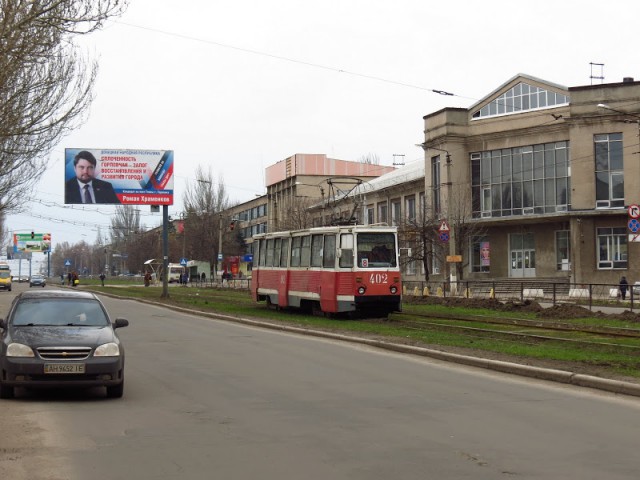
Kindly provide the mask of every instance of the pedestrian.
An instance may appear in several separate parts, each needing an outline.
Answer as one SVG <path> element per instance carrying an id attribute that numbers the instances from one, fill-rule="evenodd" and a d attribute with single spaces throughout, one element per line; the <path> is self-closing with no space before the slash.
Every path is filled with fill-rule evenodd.
<path id="1" fill-rule="evenodd" d="M 64 274 L 62 274 L 60 275 L 61 281 L 61 285 L 64 285 L 65 277 L 64 279 Z"/>
<path id="2" fill-rule="evenodd" d="M 628 282 L 625 276 L 622 276 L 619 283 L 619 289 L 622 300 L 626 300 L 626 294 L 628 287 Z"/>
<path id="3" fill-rule="evenodd" d="M 149 287 L 151 282 L 152 277 L 150 272 L 147 271 L 145 274 L 144 279 L 144 285 L 145 287 Z"/>
<path id="4" fill-rule="evenodd" d="M 101 281 L 101 283 L 103 287 L 105 286 L 104 282 L 106 277 L 104 273 L 101 273 L 99 277 Z"/>
<path id="5" fill-rule="evenodd" d="M 72 282 L 72 273 L 70 272 L 69 271 L 67 277 L 68 285 L 70 286 Z"/>

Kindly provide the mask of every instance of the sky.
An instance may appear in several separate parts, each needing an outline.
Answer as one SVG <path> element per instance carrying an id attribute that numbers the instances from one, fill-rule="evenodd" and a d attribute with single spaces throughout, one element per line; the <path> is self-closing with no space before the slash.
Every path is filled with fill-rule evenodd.
<path id="1" fill-rule="evenodd" d="M 323 153 L 332 158 L 355 161 L 374 154 L 384 166 L 403 159 L 406 164 L 422 160 L 423 116 L 446 107 L 469 107 L 520 72 L 568 87 L 602 83 L 620 82 L 625 76 L 640 79 L 640 67 L 636 50 L 640 3 L 635 0 L 619 0 L 605 4 L 591 0 L 516 2 L 512 0 L 449 0 L 445 3 L 422 0 L 235 0 L 131 0 L 128 10 L 97 33 L 78 39 L 82 50 L 100 65 L 94 100 L 85 123 L 62 140 L 51 152 L 46 173 L 24 204 L 24 211 L 7 217 L 8 231 L 51 233 L 54 250 L 57 243 L 96 242 L 99 232 L 106 235 L 116 206 L 64 206 L 64 148 L 157 149 L 175 151 L 174 205 L 169 207 L 169 215 L 179 217 L 185 188 L 195 182 L 195 170 L 199 165 L 225 184 L 231 202 L 243 202 L 265 193 L 264 168 L 297 153 Z M 149 228 L 162 224 L 161 213 L 150 213 L 150 206 L 140 206 L 142 224 Z"/>

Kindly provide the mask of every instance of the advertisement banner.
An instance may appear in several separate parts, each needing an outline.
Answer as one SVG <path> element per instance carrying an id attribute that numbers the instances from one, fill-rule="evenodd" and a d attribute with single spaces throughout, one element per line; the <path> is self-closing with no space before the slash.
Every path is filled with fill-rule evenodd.
<path id="1" fill-rule="evenodd" d="M 22 252 L 41 252 L 45 253 L 51 250 L 51 233 L 13 233 L 13 248 L 15 253 Z"/>
<path id="2" fill-rule="evenodd" d="M 141 205 L 173 205 L 173 164 L 174 156 L 172 150 L 127 150 L 66 148 L 65 153 L 65 204 L 83 204 L 87 203 Z"/>

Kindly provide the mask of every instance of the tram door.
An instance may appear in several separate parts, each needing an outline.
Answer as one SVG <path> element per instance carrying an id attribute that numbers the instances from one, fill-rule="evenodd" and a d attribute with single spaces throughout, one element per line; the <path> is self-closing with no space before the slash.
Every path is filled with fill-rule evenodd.
<path id="1" fill-rule="evenodd" d="M 518 278 L 527 277 L 536 277 L 535 267 L 536 261 L 535 241 L 533 233 L 525 234 L 510 234 L 510 277 Z"/>

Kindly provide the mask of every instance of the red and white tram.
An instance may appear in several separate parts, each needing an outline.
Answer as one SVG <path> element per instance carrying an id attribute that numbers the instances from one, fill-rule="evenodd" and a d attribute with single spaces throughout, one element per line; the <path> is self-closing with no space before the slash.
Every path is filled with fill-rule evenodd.
<path id="1" fill-rule="evenodd" d="M 300 230 L 261 234 L 254 236 L 254 257 L 251 287 L 253 299 L 279 307 L 297 307 L 312 311 L 328 313 L 352 312 L 385 315 L 393 311 L 400 311 L 402 286 L 400 278 L 397 232 L 396 227 L 372 226 L 331 226 Z"/>

